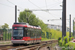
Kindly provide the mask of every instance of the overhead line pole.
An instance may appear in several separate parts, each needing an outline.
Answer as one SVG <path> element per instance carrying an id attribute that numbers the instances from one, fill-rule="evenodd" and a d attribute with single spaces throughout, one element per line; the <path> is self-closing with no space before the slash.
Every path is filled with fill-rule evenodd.
<path id="1" fill-rule="evenodd" d="M 71 13 L 70 15 L 70 19 L 69 23 L 70 21 L 69 25 L 70 29 L 69 27 L 69 37 L 71 37 Z"/>
<path id="2" fill-rule="evenodd" d="M 74 31 L 75 33 L 74 28 L 74 18 L 73 21 L 73 38 L 75 36 Z"/>
<path id="3" fill-rule="evenodd" d="M 63 0 L 63 5 L 62 16 L 62 37 L 66 36 L 66 0 Z"/>
<path id="4" fill-rule="evenodd" d="M 15 23 L 17 23 L 17 5 L 15 5 Z"/>

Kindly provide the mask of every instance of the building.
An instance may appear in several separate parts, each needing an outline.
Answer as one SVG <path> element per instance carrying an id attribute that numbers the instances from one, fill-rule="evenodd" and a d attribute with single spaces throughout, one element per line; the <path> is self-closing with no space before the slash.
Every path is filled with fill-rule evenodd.
<path id="1" fill-rule="evenodd" d="M 62 26 L 58 25 L 51 24 L 47 24 L 48 28 L 56 30 L 62 31 Z M 67 33 L 69 31 L 69 27 L 67 27 L 66 29 Z"/>

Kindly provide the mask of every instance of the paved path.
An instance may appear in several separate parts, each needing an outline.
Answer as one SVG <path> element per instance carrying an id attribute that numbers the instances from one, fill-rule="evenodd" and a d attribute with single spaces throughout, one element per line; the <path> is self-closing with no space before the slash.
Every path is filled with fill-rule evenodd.
<path id="1" fill-rule="evenodd" d="M 58 43 L 55 47 L 55 50 L 63 50 L 59 47 Z"/>
<path id="2" fill-rule="evenodd" d="M 0 41 L 0 45 L 8 45 L 12 44 L 11 41 Z"/>

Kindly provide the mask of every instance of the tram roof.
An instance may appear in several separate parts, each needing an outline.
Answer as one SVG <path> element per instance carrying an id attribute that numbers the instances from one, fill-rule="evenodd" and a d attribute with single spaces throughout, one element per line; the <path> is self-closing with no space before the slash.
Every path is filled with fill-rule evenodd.
<path id="1" fill-rule="evenodd" d="M 27 23 L 14 23 L 13 27 L 26 27 L 30 28 L 41 29 L 41 28 L 42 27 L 38 26 L 33 25 L 35 26 L 30 25 Z"/>

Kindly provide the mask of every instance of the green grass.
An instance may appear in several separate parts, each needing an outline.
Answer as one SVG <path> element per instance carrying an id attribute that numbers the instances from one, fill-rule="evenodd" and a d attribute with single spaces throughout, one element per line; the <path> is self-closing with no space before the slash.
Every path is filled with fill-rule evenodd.
<path id="1" fill-rule="evenodd" d="M 58 40 L 56 39 L 52 39 L 42 38 L 41 42 L 42 41 L 46 41 L 53 40 Z"/>
<path id="2" fill-rule="evenodd" d="M 7 48 L 11 48 L 9 45 Z"/>
<path id="3" fill-rule="evenodd" d="M 74 47 L 75 49 L 75 43 L 71 42 L 70 42 L 65 45 L 69 45 L 70 47 Z"/>
<path id="4" fill-rule="evenodd" d="M 70 46 L 63 48 L 61 49 L 63 50 L 75 50 L 75 43 L 71 42 L 69 42 L 67 43 L 65 44 Z"/>

